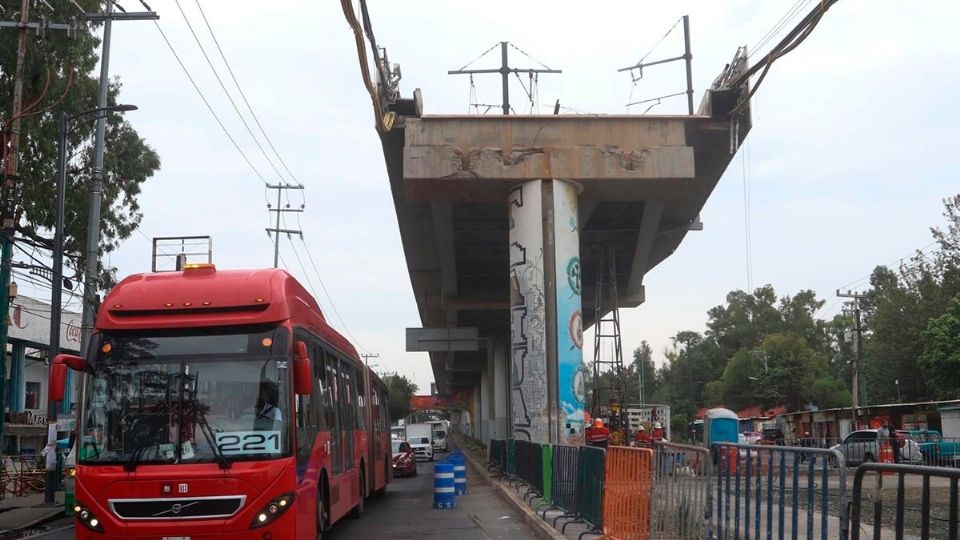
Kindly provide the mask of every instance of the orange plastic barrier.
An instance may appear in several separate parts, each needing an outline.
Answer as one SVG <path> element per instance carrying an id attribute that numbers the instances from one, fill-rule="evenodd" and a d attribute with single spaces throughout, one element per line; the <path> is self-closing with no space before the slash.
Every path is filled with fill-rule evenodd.
<path id="1" fill-rule="evenodd" d="M 880 443 L 880 454 L 879 459 L 881 463 L 894 463 L 895 461 L 894 452 L 897 451 L 890 444 L 884 443 Z M 885 476 L 892 476 L 894 475 L 893 471 L 884 471 L 882 474 Z"/>
<path id="2" fill-rule="evenodd" d="M 606 452 L 605 473 L 605 487 L 603 501 L 603 531 L 608 538 L 623 540 L 648 540 L 650 530 L 650 520 L 652 476 L 654 453 L 651 449 L 620 447 L 609 447 Z"/>

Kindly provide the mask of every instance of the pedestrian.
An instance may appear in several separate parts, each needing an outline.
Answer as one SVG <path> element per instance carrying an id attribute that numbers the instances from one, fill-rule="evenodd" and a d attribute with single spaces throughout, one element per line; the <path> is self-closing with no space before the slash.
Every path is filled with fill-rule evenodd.
<path id="1" fill-rule="evenodd" d="M 586 441 L 588 445 L 606 449 L 609 441 L 610 433 L 609 429 L 604 426 L 602 419 L 596 418 L 592 426 L 586 429 L 585 434 Z"/>
<path id="2" fill-rule="evenodd" d="M 896 462 L 896 450 L 892 448 L 891 434 L 888 423 L 885 421 L 877 431 L 877 448 L 879 455 L 874 457 L 879 461 L 883 462 L 882 454 L 883 456 L 884 447 L 887 446 L 893 449 L 894 459 Z"/>
<path id="3" fill-rule="evenodd" d="M 893 452 L 894 463 L 900 464 L 901 459 L 901 451 L 904 446 L 904 440 L 901 434 L 897 433 L 896 429 L 888 426 L 888 430 L 890 434 L 890 442 Z"/>

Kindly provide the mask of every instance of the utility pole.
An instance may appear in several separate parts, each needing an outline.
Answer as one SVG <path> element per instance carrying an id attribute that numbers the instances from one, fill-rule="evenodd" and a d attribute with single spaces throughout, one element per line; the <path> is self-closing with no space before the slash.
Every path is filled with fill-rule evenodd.
<path id="1" fill-rule="evenodd" d="M 107 107 L 109 88 L 109 63 L 113 20 L 158 20 L 158 16 L 154 11 L 113 13 L 114 0 L 106 0 L 104 14 L 88 13 L 83 16 L 88 21 L 102 21 L 104 25 L 102 39 L 101 68 L 98 89 L 98 113 L 96 125 L 94 151 L 94 163 L 91 176 L 89 215 L 85 255 L 84 292 L 81 328 L 82 332 L 81 347 L 81 356 L 87 357 L 88 347 L 93 328 L 97 298 L 97 279 L 99 275 L 99 253 L 102 189 L 105 147 L 106 118 L 109 113 Z"/>
<path id="2" fill-rule="evenodd" d="M 563 72 L 560 70 L 546 69 L 514 68 L 509 67 L 508 48 L 509 42 L 504 41 L 500 42 L 501 54 L 501 67 L 497 69 L 477 69 L 471 70 L 461 69 L 448 71 L 448 75 L 469 74 L 467 75 L 499 73 L 502 78 L 502 111 L 504 115 L 510 115 L 509 82 L 509 77 L 511 73 L 515 74 L 524 73 L 532 75 L 542 73 L 558 74 Z"/>
<path id="3" fill-rule="evenodd" d="M 10 287 L 13 239 L 16 227 L 16 208 L 18 200 L 19 183 L 18 172 L 18 150 L 20 135 L 23 84 L 27 31 L 26 25 L 29 16 L 30 0 L 22 0 L 20 14 L 21 26 L 19 30 L 13 93 L 13 104 L 8 128 L 9 142 L 3 149 L 3 195 L 2 224 L 3 234 L 0 252 L 0 310 L 2 317 L 0 324 L 0 375 L 5 381 L 10 299 Z M 6 383 L 0 386 L 0 452 L 5 451 L 2 447 L 6 405 L 5 400 Z"/>
<path id="4" fill-rule="evenodd" d="M 364 358 L 365 363 L 368 368 L 370 367 L 370 359 L 377 359 L 381 358 L 379 353 L 375 354 L 371 354 L 367 353 L 369 354 L 361 354 L 360 356 Z"/>
<path id="5" fill-rule="evenodd" d="M 279 247 L 280 233 L 295 234 L 302 236 L 302 230 L 286 229 L 281 229 L 281 218 L 284 213 L 288 213 L 303 212 L 303 208 L 291 208 L 288 203 L 285 208 L 282 205 L 282 196 L 284 190 L 302 190 L 305 188 L 301 185 L 281 184 L 268 184 L 266 188 L 277 190 L 277 203 L 276 208 L 272 208 L 268 203 L 268 212 L 276 212 L 276 224 L 274 229 L 266 228 L 268 235 L 272 232 L 275 245 L 273 268 L 278 268 L 279 260 Z"/>
<path id="6" fill-rule="evenodd" d="M 852 400 L 854 429 L 857 429 L 856 423 L 858 415 L 860 383 L 859 379 L 860 375 L 859 370 L 862 357 L 862 330 L 860 304 L 860 300 L 866 297 L 865 295 L 848 290 L 845 294 L 838 289 L 836 292 L 838 298 L 851 298 L 853 307 L 853 349 L 852 372 L 852 392 L 853 396 Z"/>

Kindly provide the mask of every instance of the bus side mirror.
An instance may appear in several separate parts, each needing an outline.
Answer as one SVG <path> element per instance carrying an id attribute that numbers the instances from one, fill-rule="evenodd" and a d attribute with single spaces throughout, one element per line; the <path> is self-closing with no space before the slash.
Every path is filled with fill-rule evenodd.
<path id="1" fill-rule="evenodd" d="M 62 402 L 66 391 L 66 377 L 68 368 L 81 372 L 86 372 L 90 371 L 89 366 L 85 359 L 79 356 L 66 354 L 58 354 L 54 358 L 50 368 L 49 378 L 50 400 L 56 402 Z"/>
<path id="2" fill-rule="evenodd" d="M 64 398 L 66 384 L 67 366 L 64 364 L 53 363 L 50 367 L 49 379 L 50 401 L 57 402 L 62 402 Z"/>
<path id="3" fill-rule="evenodd" d="M 298 340 L 296 343 L 296 348 L 294 362 L 294 385 L 295 393 L 299 395 L 307 395 L 311 394 L 313 386 L 312 381 L 313 376 L 312 363 L 307 353 L 307 348 L 305 342 Z"/>

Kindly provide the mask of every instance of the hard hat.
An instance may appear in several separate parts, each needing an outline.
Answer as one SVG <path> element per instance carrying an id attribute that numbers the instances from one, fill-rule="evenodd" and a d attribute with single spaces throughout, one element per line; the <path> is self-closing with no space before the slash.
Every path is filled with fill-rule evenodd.
<path id="1" fill-rule="evenodd" d="M 654 428 L 658 429 L 662 428 L 662 426 L 660 422 L 655 422 L 653 426 Z"/>
<path id="2" fill-rule="evenodd" d="M 597 427 L 601 427 L 603 426 L 603 422 L 602 419 L 598 418 L 597 417 L 594 421 L 594 426 Z"/>
<path id="3" fill-rule="evenodd" d="M 639 426 L 639 431 L 645 431 L 645 427 L 642 425 Z"/>

